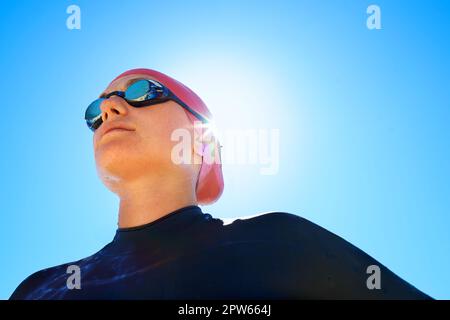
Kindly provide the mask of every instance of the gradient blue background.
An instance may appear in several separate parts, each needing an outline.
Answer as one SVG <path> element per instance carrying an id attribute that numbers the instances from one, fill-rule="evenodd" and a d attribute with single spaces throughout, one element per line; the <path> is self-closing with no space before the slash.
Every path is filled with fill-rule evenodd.
<path id="1" fill-rule="evenodd" d="M 298 214 L 334 232 L 367 252 L 407 281 L 436 298 L 450 298 L 450 141 L 450 3 L 446 1 L 297 1 L 87 1 L 2 1 L 0 18 L 1 150 L 0 298 L 6 299 L 24 278 L 37 270 L 84 257 L 95 252 L 112 239 L 115 231 L 118 200 L 97 180 L 91 143 L 92 135 L 83 121 L 85 107 L 102 91 L 113 77 L 130 68 L 145 67 L 165 72 L 189 86 L 203 98 L 215 115 L 218 128 L 279 128 L 281 136 L 279 173 L 271 176 L 260 175 L 258 166 L 224 165 L 226 189 L 219 202 L 203 210 L 219 217 L 245 216 L 275 210 Z M 366 29 L 367 6 L 374 3 L 382 9 L 382 30 Z M 81 7 L 81 30 L 68 30 L 66 9 L 72 3 Z"/>

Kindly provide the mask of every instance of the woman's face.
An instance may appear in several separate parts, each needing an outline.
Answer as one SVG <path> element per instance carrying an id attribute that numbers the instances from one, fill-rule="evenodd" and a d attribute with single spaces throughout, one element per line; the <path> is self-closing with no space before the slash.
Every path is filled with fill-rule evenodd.
<path id="1" fill-rule="evenodd" d="M 94 133 L 93 142 L 96 165 L 99 176 L 105 185 L 114 192 L 120 192 L 120 187 L 125 184 L 148 174 L 165 175 L 176 174 L 188 172 L 194 174 L 192 165 L 176 165 L 171 159 L 172 148 L 179 142 L 171 140 L 172 131 L 183 128 L 193 132 L 192 124 L 183 108 L 173 101 L 169 101 L 147 107 L 136 108 L 130 105 L 123 99 L 114 95 L 103 102 L 101 106 L 103 123 Z M 115 91 L 125 91 L 128 86 L 128 83 L 136 79 L 153 79 L 147 75 L 133 74 L 115 80 L 104 90 L 105 94 Z"/>

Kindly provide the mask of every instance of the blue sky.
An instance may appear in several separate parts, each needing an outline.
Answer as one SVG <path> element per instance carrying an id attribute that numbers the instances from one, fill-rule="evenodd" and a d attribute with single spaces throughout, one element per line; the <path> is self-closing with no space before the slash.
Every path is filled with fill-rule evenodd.
<path id="1" fill-rule="evenodd" d="M 2 98 L 0 169 L 1 173 L 0 276 L 0 298 L 6 299 L 24 278 L 37 270 L 84 257 L 95 252 L 112 239 L 116 228 L 118 199 L 104 188 L 96 176 L 91 141 L 92 137 L 83 120 L 85 108 L 116 75 L 130 68 L 143 67 L 155 69 L 168 74 L 189 86 L 203 98 L 215 116 L 218 130 L 254 128 L 280 129 L 279 172 L 274 175 L 261 175 L 257 166 L 224 165 L 225 193 L 215 205 L 203 207 L 204 211 L 223 218 L 251 215 L 268 211 L 285 211 L 300 215 L 339 235 L 364 250 L 406 280 L 435 298 L 450 298 L 450 138 L 450 3 L 446 1 L 309 1 L 164 1 L 114 1 L 2 2 L 0 29 L 2 44 L 0 55 Z M 381 8 L 382 30 L 368 30 L 366 8 L 375 3 Z M 73 3 L 81 8 L 81 30 L 68 30 L 66 8 Z"/>

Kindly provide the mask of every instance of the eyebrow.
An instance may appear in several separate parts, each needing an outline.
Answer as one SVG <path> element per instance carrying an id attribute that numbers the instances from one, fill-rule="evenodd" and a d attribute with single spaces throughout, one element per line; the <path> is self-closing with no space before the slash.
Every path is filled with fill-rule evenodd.
<path id="1" fill-rule="evenodd" d="M 125 88 L 127 88 L 132 84 L 137 81 L 143 79 L 141 78 L 135 78 L 128 80 L 125 84 Z M 99 97 L 100 98 L 104 98 L 109 94 L 111 93 L 104 93 L 106 92 L 102 93 Z M 116 89 L 115 91 L 111 91 L 113 92 L 117 91 Z"/>

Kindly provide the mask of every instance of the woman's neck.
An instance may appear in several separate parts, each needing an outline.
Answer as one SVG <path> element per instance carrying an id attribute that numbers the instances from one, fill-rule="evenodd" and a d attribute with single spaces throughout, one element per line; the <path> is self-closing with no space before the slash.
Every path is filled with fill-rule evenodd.
<path id="1" fill-rule="evenodd" d="M 162 217 L 169 213 L 186 206 L 193 205 L 197 205 L 195 190 L 195 186 L 192 179 L 180 178 L 171 178 L 161 176 L 157 177 L 147 177 L 138 181 L 133 181 L 122 188 L 119 195 L 120 201 L 118 223 L 119 228 L 124 228 L 137 226 L 149 223 Z"/>

